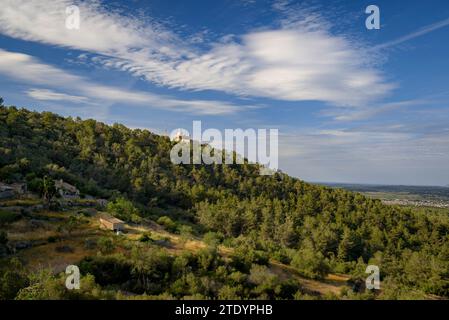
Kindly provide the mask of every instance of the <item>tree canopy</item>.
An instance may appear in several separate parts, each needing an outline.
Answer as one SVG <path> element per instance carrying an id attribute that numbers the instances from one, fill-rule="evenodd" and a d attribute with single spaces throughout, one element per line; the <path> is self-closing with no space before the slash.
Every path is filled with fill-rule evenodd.
<path id="1" fill-rule="evenodd" d="M 93 120 L 66 118 L 47 112 L 38 113 L 3 105 L 0 109 L 0 181 L 27 181 L 31 187 L 38 179 L 63 179 L 78 187 L 82 193 L 111 200 L 108 210 L 117 217 L 130 220 L 140 217 L 161 218 L 161 223 L 176 231 L 178 222 L 195 227 L 195 233 L 213 232 L 229 244 L 236 247 L 243 246 L 264 252 L 277 259 L 289 263 L 305 276 L 322 279 L 328 272 L 357 273 L 361 264 L 378 263 L 382 276 L 390 286 L 405 286 L 427 293 L 449 296 L 449 217 L 442 215 L 425 213 L 397 207 L 383 205 L 380 201 L 367 198 L 359 194 L 307 183 L 282 173 L 276 173 L 271 176 L 259 176 L 259 165 L 246 162 L 241 165 L 173 165 L 169 157 L 172 144 L 169 138 L 138 129 L 132 130 L 120 124 L 109 125 Z M 227 297 L 235 295 L 234 289 L 226 286 L 219 294 Z M 263 274 L 263 269 L 252 269 L 251 264 L 242 262 L 247 270 L 253 270 L 255 274 Z M 213 263 L 203 261 L 204 268 Z M 46 193 L 52 188 L 48 184 Z M 136 269 L 137 274 L 143 271 Z"/>

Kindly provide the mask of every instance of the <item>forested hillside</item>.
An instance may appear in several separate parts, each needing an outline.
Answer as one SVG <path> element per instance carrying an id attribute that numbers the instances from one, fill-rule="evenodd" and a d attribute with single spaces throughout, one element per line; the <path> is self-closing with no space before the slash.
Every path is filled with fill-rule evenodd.
<path id="1" fill-rule="evenodd" d="M 27 182 L 29 189 L 37 188 L 44 178 L 62 179 L 78 187 L 83 195 L 107 199 L 115 203 L 131 201 L 134 209 L 118 213 L 124 220 L 135 221 L 144 218 L 156 221 L 178 234 L 186 230 L 197 237 L 213 238 L 216 242 L 225 244 L 238 252 L 243 252 L 241 264 L 232 267 L 244 274 L 269 257 L 292 267 L 306 278 L 322 279 L 329 273 L 350 274 L 355 283 L 366 278 L 365 269 L 368 264 L 379 265 L 382 279 L 381 291 L 369 293 L 368 297 L 391 298 L 421 298 L 430 294 L 449 297 L 449 216 L 432 213 L 418 213 L 397 207 L 383 205 L 380 201 L 369 199 L 357 193 L 310 184 L 279 172 L 271 176 L 260 176 L 257 165 L 247 163 L 243 165 L 173 165 L 169 157 L 173 143 L 166 137 L 157 135 L 145 130 L 131 130 L 120 124 L 108 125 L 92 120 L 66 118 L 47 112 L 39 113 L 13 107 L 1 106 L 0 111 L 0 180 L 6 182 Z M 223 283 L 215 279 L 217 287 L 202 295 L 216 298 L 223 290 Z M 216 276 L 222 261 L 205 267 L 211 277 Z M 231 284 L 227 281 L 226 288 L 241 297 L 246 297 Z M 94 274 L 92 260 L 83 261 Z M 294 297 L 273 293 L 270 297 Z M 139 292 L 152 291 L 148 288 Z"/>

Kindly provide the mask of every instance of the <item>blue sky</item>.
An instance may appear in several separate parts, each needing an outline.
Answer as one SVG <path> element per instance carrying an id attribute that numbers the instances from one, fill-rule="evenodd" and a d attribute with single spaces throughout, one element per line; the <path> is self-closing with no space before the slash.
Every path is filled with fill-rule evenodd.
<path id="1" fill-rule="evenodd" d="M 0 0 L 0 92 L 7 104 L 27 107 L 38 111 L 49 110 L 63 115 L 97 119 L 109 123 L 119 122 L 134 128 L 147 128 L 158 133 L 167 133 L 178 127 L 191 129 L 193 120 L 201 120 L 204 128 L 278 128 L 280 136 L 280 169 L 308 181 L 347 182 L 423 185 L 449 185 L 449 3 L 445 1 L 305 1 L 272 0 L 260 1 L 86 1 L 50 0 L 34 1 Z M 380 8 L 381 30 L 367 30 L 365 7 L 374 3 Z M 80 7 L 80 30 L 70 30 L 65 27 L 66 7 L 74 4 Z"/>

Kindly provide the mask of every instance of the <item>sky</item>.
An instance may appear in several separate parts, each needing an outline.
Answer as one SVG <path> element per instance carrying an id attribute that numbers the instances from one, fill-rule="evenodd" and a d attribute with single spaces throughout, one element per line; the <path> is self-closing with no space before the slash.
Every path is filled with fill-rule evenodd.
<path id="1" fill-rule="evenodd" d="M 449 2 L 445 0 L 413 1 L 373 1 L 205 0 L 174 1 L 170 0 L 138 1 L 0 0 L 0 93 L 6 104 L 41 111 L 52 111 L 61 115 L 95 119 L 111 124 L 117 122 L 133 128 L 144 128 L 160 134 L 167 134 L 177 128 L 191 129 L 193 120 L 201 120 L 203 129 L 274 128 L 279 130 L 279 163 L 282 171 L 306 181 L 414 185 L 449 185 Z M 376 5 L 380 11 L 380 29 L 367 29 L 365 21 L 369 15 L 364 11 L 368 5 Z M 68 28 L 72 12 L 65 9 L 74 5 L 79 7 L 79 29 Z"/>

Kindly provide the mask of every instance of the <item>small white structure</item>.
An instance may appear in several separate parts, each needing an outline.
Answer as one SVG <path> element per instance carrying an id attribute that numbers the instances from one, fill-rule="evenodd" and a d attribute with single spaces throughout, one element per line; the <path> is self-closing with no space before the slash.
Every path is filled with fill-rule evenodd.
<path id="1" fill-rule="evenodd" d="M 190 143 L 191 140 L 189 136 L 185 135 L 183 135 L 181 131 L 178 131 L 173 139 L 173 141 L 178 142 L 185 142 Z"/>
<path id="2" fill-rule="evenodd" d="M 124 225 L 125 223 L 121 220 L 114 217 L 109 216 L 109 215 L 104 214 L 99 217 L 100 226 L 106 229 L 107 229 L 111 230 L 117 233 L 117 235 L 124 230 Z"/>

